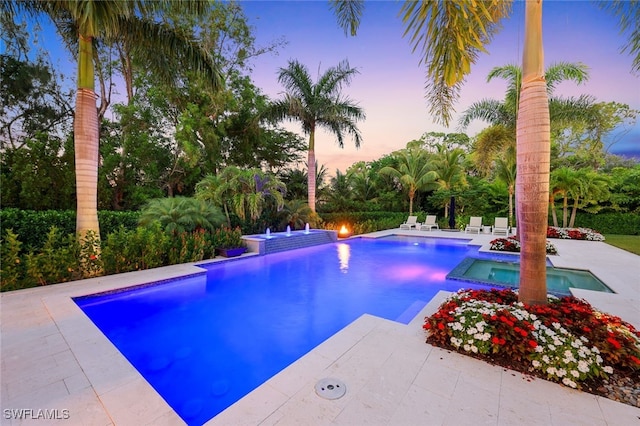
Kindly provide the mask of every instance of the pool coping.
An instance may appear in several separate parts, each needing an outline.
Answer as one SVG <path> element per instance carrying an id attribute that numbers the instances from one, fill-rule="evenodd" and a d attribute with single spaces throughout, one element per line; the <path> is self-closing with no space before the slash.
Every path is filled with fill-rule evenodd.
<path id="1" fill-rule="evenodd" d="M 37 288 L 0 294 L 2 369 L 1 408 L 66 409 L 81 424 L 131 425 L 148 424 L 184 424 L 173 410 L 83 313 L 71 298 L 202 272 L 197 262 Z M 419 372 L 408 373 L 398 392 L 408 399 L 410 390 L 435 392 L 426 385 L 415 385 L 422 371 L 445 358 L 457 368 L 472 365 L 471 372 L 479 368 L 477 362 L 465 357 L 453 357 L 425 344 L 421 324 L 422 318 L 437 305 L 435 297 L 407 326 L 368 315 L 362 316 L 248 395 L 212 419 L 206 424 L 293 424 L 298 419 L 315 419 L 312 423 L 347 423 L 349 416 L 365 416 L 372 413 L 362 403 L 369 398 L 384 398 L 367 385 L 380 378 L 380 369 L 401 370 L 385 363 L 411 353 Z M 583 269 L 598 268 L 597 275 L 617 293 L 603 297 L 587 290 L 576 292 L 595 306 L 640 326 L 640 292 L 631 265 L 640 265 L 639 257 L 602 243 L 561 240 L 557 245 L 560 253 L 552 262 Z M 639 409 L 574 391 L 551 384 L 563 399 L 587 400 L 600 408 L 593 418 L 614 425 L 619 414 L 640 415 Z M 312 391 L 314 381 L 328 374 L 337 374 L 347 377 L 348 394 L 337 401 L 320 400 Z M 389 230 L 360 237 L 369 238 L 391 234 L 456 238 L 456 234 L 433 231 L 407 231 Z M 485 250 L 492 236 L 460 234 Z M 389 341 L 397 343 L 398 352 L 386 349 Z M 457 398 L 454 391 L 446 404 L 455 406 Z M 402 416 L 395 408 L 389 420 Z M 494 371 L 488 364 L 481 364 L 483 370 Z M 8 424 L 24 424 L 8 418 Z M 457 370 L 460 378 L 467 374 Z M 417 416 L 416 421 L 426 418 Z"/>

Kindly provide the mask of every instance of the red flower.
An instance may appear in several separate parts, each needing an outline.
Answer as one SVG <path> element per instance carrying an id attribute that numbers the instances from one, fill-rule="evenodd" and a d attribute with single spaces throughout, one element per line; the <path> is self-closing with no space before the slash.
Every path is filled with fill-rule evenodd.
<path id="1" fill-rule="evenodd" d="M 500 344 L 500 340 L 497 336 L 493 336 L 491 340 L 493 344 L 497 345 Z"/>
<path id="2" fill-rule="evenodd" d="M 614 338 L 610 337 L 609 336 L 606 340 L 613 346 L 617 349 L 620 349 L 622 345 L 616 340 Z"/>
<path id="3" fill-rule="evenodd" d="M 528 344 L 531 348 L 536 348 L 538 345 L 536 341 L 534 340 L 530 340 L 529 339 Z"/>
<path id="4" fill-rule="evenodd" d="M 640 365 L 640 359 L 639 359 L 636 357 L 632 355 L 630 355 L 630 357 L 631 361 L 632 361 L 636 364 Z"/>
<path id="5" fill-rule="evenodd" d="M 429 324 L 428 322 L 424 324 L 423 327 L 423 328 L 428 330 L 432 328 L 430 327 L 432 327 L 430 323 Z"/>
<path id="6" fill-rule="evenodd" d="M 438 328 L 439 330 L 443 330 L 445 329 L 445 325 L 442 323 L 438 323 Z"/>
<path id="7" fill-rule="evenodd" d="M 92 253 L 89 257 L 90 260 L 96 260 L 97 258 L 97 256 L 93 254 Z"/>

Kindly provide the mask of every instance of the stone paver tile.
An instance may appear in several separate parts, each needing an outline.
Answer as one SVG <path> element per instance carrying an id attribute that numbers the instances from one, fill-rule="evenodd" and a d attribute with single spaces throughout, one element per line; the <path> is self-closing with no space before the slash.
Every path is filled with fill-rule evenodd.
<path id="1" fill-rule="evenodd" d="M 35 387 L 28 392 L 14 395 L 9 394 L 5 404 L 3 404 L 3 409 L 15 409 L 24 408 L 28 409 L 49 408 L 65 408 L 56 406 L 58 400 L 66 398 L 69 394 L 63 380 L 59 380 L 39 387 Z"/>
<path id="2" fill-rule="evenodd" d="M 185 422 L 173 411 L 167 412 L 154 419 L 147 423 L 148 426 L 184 426 Z"/>
<path id="3" fill-rule="evenodd" d="M 147 424 L 156 418 L 167 412 L 173 412 L 169 405 L 158 395 L 144 379 L 139 378 L 100 395 L 100 399 L 107 408 L 109 415 L 117 425 L 142 425 Z"/>
<path id="4" fill-rule="evenodd" d="M 341 398 L 333 400 L 327 400 L 317 395 L 315 391 L 315 383 L 309 383 L 308 386 L 278 408 L 276 415 L 279 416 L 278 420 L 275 424 L 280 426 L 289 425 L 314 425 L 333 424 L 334 420 L 343 409 L 347 405 L 352 401 L 356 394 L 350 394 L 347 386 L 347 393 Z"/>
<path id="5" fill-rule="evenodd" d="M 320 376 L 325 369 L 329 367 L 333 360 L 314 352 L 310 352 L 282 371 L 267 381 L 267 383 L 287 396 L 292 396 L 296 393 L 308 382 L 320 379 Z"/>
<path id="6" fill-rule="evenodd" d="M 365 386 L 344 409 L 336 419 L 336 422 L 344 424 L 355 424 L 360 420 L 364 422 L 371 421 L 375 423 L 389 421 L 393 415 L 398 405 L 407 392 L 423 364 L 426 356 L 423 352 L 418 349 L 410 350 L 407 345 L 397 345 L 394 351 L 382 366 L 371 375 Z"/>
<path id="7" fill-rule="evenodd" d="M 441 425 L 448 414 L 448 408 L 450 403 L 450 399 L 441 395 L 436 394 L 418 386 L 412 385 L 400 402 L 388 423 L 390 425 L 404 426 L 421 425 Z"/>
<path id="8" fill-rule="evenodd" d="M 599 397 L 596 399 L 604 417 L 610 426 L 616 424 L 623 425 L 640 424 L 640 408 L 625 404 L 605 398 Z"/>
<path id="9" fill-rule="evenodd" d="M 450 398 L 454 391 L 460 375 L 460 370 L 459 370 L 442 365 L 435 365 L 429 361 L 429 359 L 420 370 L 414 381 L 414 385 L 415 385 L 445 398 Z"/>
<path id="10" fill-rule="evenodd" d="M 218 425 L 225 426 L 229 425 L 240 426 L 250 426 L 259 424 L 267 418 L 286 402 L 290 399 L 278 390 L 268 385 L 264 385 L 250 393 L 242 399 L 206 423 L 207 426 L 213 426 Z"/>

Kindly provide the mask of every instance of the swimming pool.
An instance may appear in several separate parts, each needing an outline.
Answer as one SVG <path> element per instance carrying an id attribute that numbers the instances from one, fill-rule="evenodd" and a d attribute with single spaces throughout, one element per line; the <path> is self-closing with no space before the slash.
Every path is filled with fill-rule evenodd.
<path id="1" fill-rule="evenodd" d="M 204 423 L 363 314 L 367 313 L 407 324 L 439 290 L 456 291 L 460 288 L 489 288 L 445 279 L 447 273 L 466 256 L 477 255 L 477 247 L 467 246 L 468 240 L 459 240 L 416 237 L 390 237 L 379 239 L 356 239 L 264 256 L 200 265 L 207 271 L 203 274 L 114 294 L 96 295 L 75 299 L 77 304 L 131 363 L 186 422 L 193 425 Z"/>

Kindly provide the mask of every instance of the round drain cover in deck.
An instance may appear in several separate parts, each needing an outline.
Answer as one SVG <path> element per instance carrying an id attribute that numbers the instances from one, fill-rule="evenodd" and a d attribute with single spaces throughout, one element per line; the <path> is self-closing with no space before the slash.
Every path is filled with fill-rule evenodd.
<path id="1" fill-rule="evenodd" d="M 341 398 L 346 392 L 346 385 L 341 381 L 337 379 L 331 378 L 325 378 L 320 380 L 319 380 L 315 386 L 315 390 L 318 395 L 323 398 L 331 400 Z"/>

